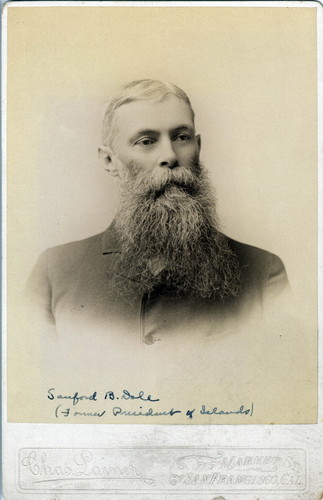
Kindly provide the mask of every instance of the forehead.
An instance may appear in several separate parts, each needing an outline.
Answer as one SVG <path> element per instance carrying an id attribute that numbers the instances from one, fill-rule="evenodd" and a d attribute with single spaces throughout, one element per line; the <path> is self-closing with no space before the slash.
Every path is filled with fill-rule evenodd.
<path id="1" fill-rule="evenodd" d="M 194 128 L 194 123 L 191 109 L 185 101 L 175 96 L 169 96 L 160 101 L 154 100 L 149 100 L 135 101 L 126 104 L 117 109 L 115 113 L 115 134 L 121 138 L 130 136 L 138 131 L 146 129 L 156 130 L 157 132 L 170 131 L 184 125 Z"/>

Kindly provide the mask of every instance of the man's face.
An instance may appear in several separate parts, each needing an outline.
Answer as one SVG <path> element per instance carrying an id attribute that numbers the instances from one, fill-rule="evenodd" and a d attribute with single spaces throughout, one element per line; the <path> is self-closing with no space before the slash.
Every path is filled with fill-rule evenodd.
<path id="1" fill-rule="evenodd" d="M 140 166 L 140 169 L 149 174 L 159 169 L 174 169 L 178 166 L 189 168 L 194 160 L 198 159 L 200 146 L 199 137 L 195 135 L 195 130 L 191 111 L 186 102 L 174 96 L 170 96 L 161 101 L 134 101 L 119 108 L 115 115 L 115 136 L 114 149 L 119 162 L 119 176 L 124 177 L 120 169 L 132 165 Z"/>
<path id="2" fill-rule="evenodd" d="M 199 137 L 195 135 L 195 130 L 190 107 L 182 99 L 172 96 L 160 101 L 135 101 L 120 107 L 115 113 L 115 136 L 114 151 L 109 148 L 103 149 L 107 170 L 121 178 L 120 202 L 115 219 L 115 225 L 121 249 L 117 261 L 116 288 L 126 295 L 135 284 L 141 292 L 149 294 L 161 287 L 166 293 L 204 298 L 223 297 L 236 294 L 238 271 L 235 259 L 224 238 L 218 230 L 215 210 L 206 176 L 198 160 L 200 145 Z"/>

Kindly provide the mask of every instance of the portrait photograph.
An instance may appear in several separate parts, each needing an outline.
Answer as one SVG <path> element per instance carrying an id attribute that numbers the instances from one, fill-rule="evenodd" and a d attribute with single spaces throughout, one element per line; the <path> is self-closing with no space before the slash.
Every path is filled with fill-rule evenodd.
<path id="1" fill-rule="evenodd" d="M 2 261 L 2 431 L 3 495 L 6 500 L 40 499 L 45 500 L 167 500 L 319 500 L 322 490 L 322 410 L 319 395 L 319 289 L 321 221 L 319 200 L 322 88 L 322 10 L 317 2 L 215 2 L 131 2 L 12 1 L 3 8 L 2 64 Z"/>
<path id="2" fill-rule="evenodd" d="M 268 6 L 158 5 L 73 4 L 16 2 L 7 5 L 6 132 L 7 371 L 8 421 L 45 424 L 314 424 L 317 420 L 317 172 L 317 8 L 276 8 Z"/>

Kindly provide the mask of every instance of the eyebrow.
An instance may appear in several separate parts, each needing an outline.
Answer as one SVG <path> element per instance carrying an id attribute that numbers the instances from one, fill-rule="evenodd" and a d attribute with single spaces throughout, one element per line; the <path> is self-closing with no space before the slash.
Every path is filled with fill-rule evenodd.
<path id="1" fill-rule="evenodd" d="M 193 127 L 189 125 L 183 124 L 179 126 L 172 130 L 172 132 L 177 132 L 181 130 L 186 130 L 192 132 L 194 131 L 194 127 Z"/>
<path id="2" fill-rule="evenodd" d="M 159 136 L 160 132 L 156 130 L 152 129 L 142 129 L 138 131 L 130 138 L 130 140 L 128 141 L 132 142 L 144 135 L 150 135 Z M 185 130 L 190 132 L 194 132 L 194 128 L 191 126 L 186 124 L 182 124 L 173 129 L 171 129 L 171 133 L 175 133 L 180 131 L 181 130 Z"/>
<path id="3" fill-rule="evenodd" d="M 143 129 L 138 131 L 128 140 L 131 142 L 132 142 L 140 137 L 140 136 L 145 135 L 159 135 L 159 132 L 155 130 L 151 129 Z"/>

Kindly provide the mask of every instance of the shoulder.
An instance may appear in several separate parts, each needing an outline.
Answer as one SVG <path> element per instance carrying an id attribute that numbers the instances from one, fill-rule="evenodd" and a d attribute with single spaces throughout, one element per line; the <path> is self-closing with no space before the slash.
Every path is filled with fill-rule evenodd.
<path id="1" fill-rule="evenodd" d="M 52 301 L 54 290 L 56 294 L 64 293 L 71 283 L 76 282 L 83 273 L 85 273 L 99 262 L 102 255 L 102 241 L 104 233 L 100 233 L 88 238 L 49 248 L 40 255 L 26 283 L 26 292 L 30 299 L 50 316 L 52 309 Z"/>
<path id="2" fill-rule="evenodd" d="M 95 255 L 100 255 L 102 246 L 102 237 L 104 233 L 100 233 L 82 240 L 75 241 L 49 248 L 41 254 L 35 266 L 31 276 L 45 275 L 49 278 L 54 275 L 58 275 L 68 277 L 74 269 L 80 265 L 83 260 Z"/>
<path id="3" fill-rule="evenodd" d="M 228 242 L 230 247 L 236 255 L 239 262 L 243 282 L 246 287 L 253 286 L 262 288 L 266 287 L 269 293 L 272 289 L 278 290 L 287 288 L 289 287 L 288 280 L 284 264 L 280 257 L 266 250 L 237 241 L 227 237 Z"/>
<path id="4" fill-rule="evenodd" d="M 101 248 L 102 242 L 102 238 L 104 233 L 100 233 L 81 240 L 74 241 L 64 244 L 49 248 L 44 252 L 49 259 L 63 258 L 70 258 L 74 260 L 80 257 L 89 252 L 94 251 Z"/>
<path id="5" fill-rule="evenodd" d="M 95 248 L 101 245 L 102 239 L 104 233 L 101 233 L 94 235 L 81 240 L 74 241 L 60 245 L 55 246 L 50 248 L 46 251 L 49 255 L 60 255 L 62 254 L 67 255 L 71 254 L 73 255 L 83 253 L 90 249 Z"/>
<path id="6" fill-rule="evenodd" d="M 266 250 L 250 245 L 237 241 L 229 237 L 226 237 L 228 241 L 230 247 L 234 252 L 238 258 L 241 265 L 251 265 L 255 267 L 261 267 L 269 265 L 273 262 L 282 262 L 280 258 L 276 255 Z"/>

